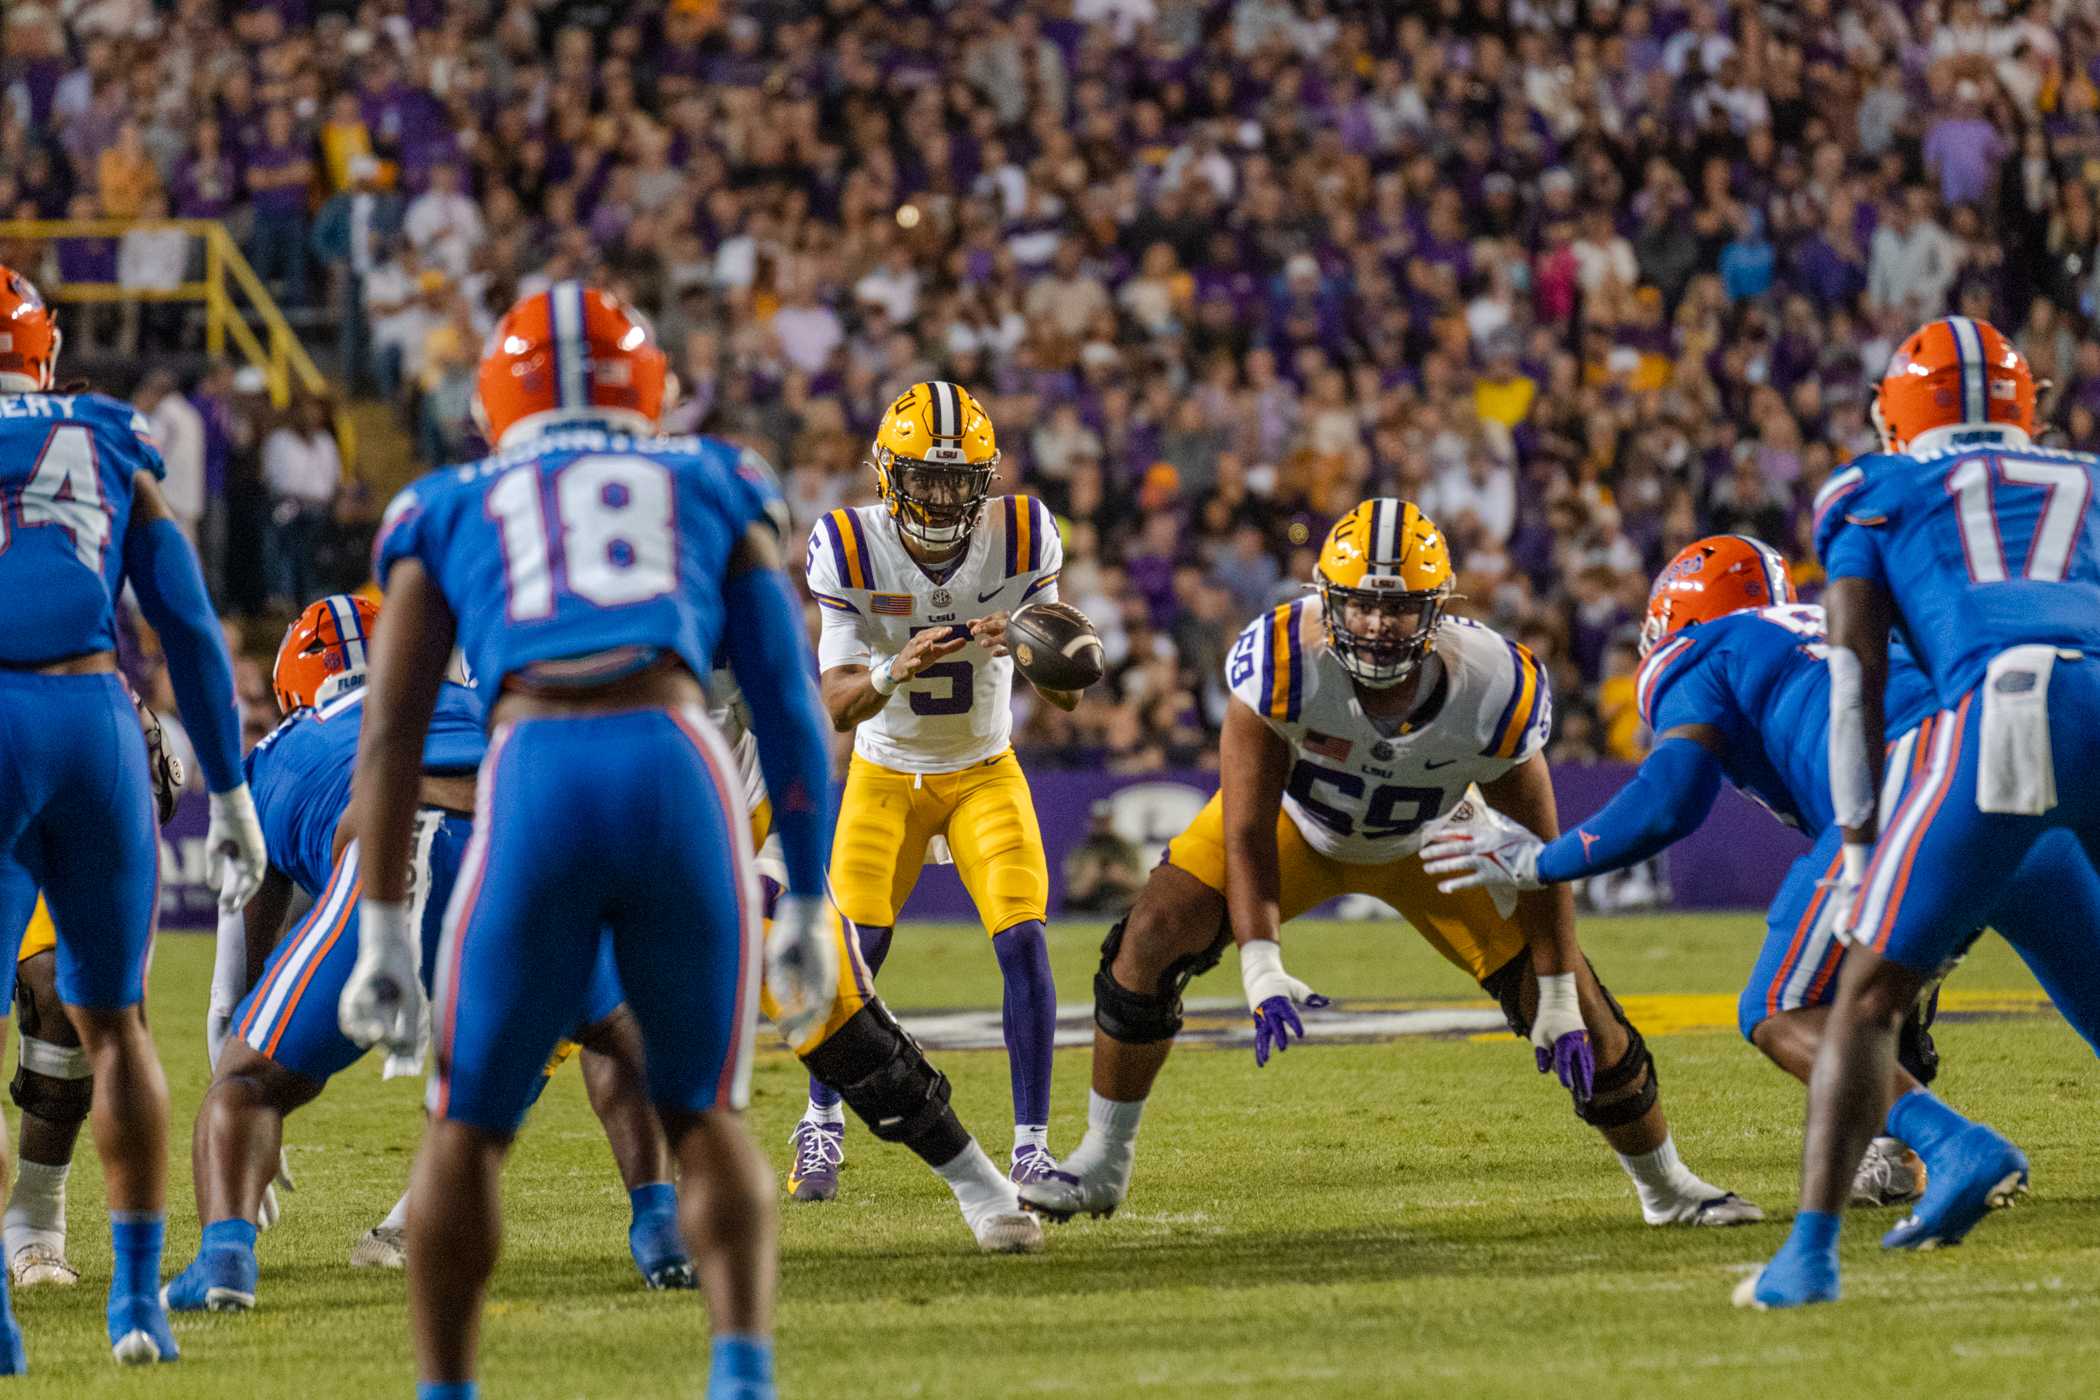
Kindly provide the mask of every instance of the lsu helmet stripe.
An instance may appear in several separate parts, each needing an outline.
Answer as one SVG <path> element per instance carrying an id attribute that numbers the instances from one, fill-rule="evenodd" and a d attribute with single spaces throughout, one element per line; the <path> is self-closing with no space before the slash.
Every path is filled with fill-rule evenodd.
<path id="1" fill-rule="evenodd" d="M 1373 501 L 1369 534 L 1372 544 L 1370 555 L 1374 570 L 1380 564 L 1396 560 L 1399 553 L 1399 534 L 1404 508 L 1388 498 L 1379 498 Z"/>
<path id="2" fill-rule="evenodd" d="M 844 516 L 853 552 L 857 559 L 861 576 L 866 580 L 865 587 L 872 589 L 879 587 L 875 570 L 873 554 L 868 545 L 863 524 L 857 511 L 846 509 L 841 512 Z"/>
<path id="3" fill-rule="evenodd" d="M 932 431 L 935 438 L 952 438 L 961 434 L 961 414 L 956 385 L 946 381 L 933 381 L 930 386 L 932 393 L 933 420 Z"/>
<path id="4" fill-rule="evenodd" d="M 1987 420 L 1986 380 L 1986 359 L 1981 335 L 1974 321 L 1966 316 L 1952 316 L 1946 320 L 1953 337 L 1960 373 L 1963 421 L 1982 422 Z"/>
<path id="5" fill-rule="evenodd" d="M 586 379 L 588 356 L 585 338 L 583 294 L 580 282 L 569 280 L 555 284 L 549 292 L 558 406 L 564 408 L 586 406 L 589 402 Z"/>
<path id="6" fill-rule="evenodd" d="M 1504 638 L 1510 653 L 1514 677 L 1511 695 L 1496 724 L 1496 738 L 1482 751 L 1484 756 L 1506 758 L 1514 755 L 1522 734 L 1536 713 L 1539 681 L 1536 667 L 1528 650 Z"/>

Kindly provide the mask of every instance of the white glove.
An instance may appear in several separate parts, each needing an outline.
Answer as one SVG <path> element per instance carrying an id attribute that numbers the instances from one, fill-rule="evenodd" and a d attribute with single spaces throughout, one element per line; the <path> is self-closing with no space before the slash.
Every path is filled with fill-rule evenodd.
<path id="1" fill-rule="evenodd" d="M 219 891 L 219 906 L 223 913 L 241 909 L 260 887 L 267 869 L 267 854 L 263 835 L 248 786 L 244 783 L 226 791 L 208 794 L 209 823 L 206 841 L 208 872 L 212 883 Z"/>
<path id="2" fill-rule="evenodd" d="M 775 1022 L 790 1046 L 797 1046 L 829 1014 L 835 998 L 839 971 L 827 898 L 783 893 L 778 902 L 765 949 L 765 981 L 777 1008 Z"/>
<path id="3" fill-rule="evenodd" d="M 1544 844 L 1534 833 L 1484 804 L 1475 804 L 1470 820 L 1438 829 L 1426 837 L 1420 851 L 1426 873 L 1452 877 L 1442 880 L 1437 888 L 1446 894 L 1477 887 L 1486 889 L 1505 918 L 1514 910 L 1518 893 L 1544 888 L 1537 872 L 1537 861 Z"/>
<path id="4" fill-rule="evenodd" d="M 288 1193 L 297 1187 L 290 1173 L 288 1158 L 281 1147 L 277 1171 L 271 1183 L 267 1185 L 257 1214 L 256 1225 L 259 1230 L 269 1230 L 281 1219 L 282 1211 L 280 1192 Z"/>
<path id="5" fill-rule="evenodd" d="M 408 901 L 365 900 L 360 902 L 358 955 L 338 1003 L 338 1024 L 344 1035 L 362 1047 L 384 1044 L 388 1056 L 385 1077 L 417 1072 L 429 1035 L 429 1008 L 420 980 L 420 951 Z"/>
<path id="6" fill-rule="evenodd" d="M 1318 1008 L 1330 1004 L 1327 998 L 1313 991 L 1308 984 L 1287 973 L 1282 964 L 1279 944 L 1270 938 L 1251 939 L 1239 948 L 1240 964 L 1247 1003 L 1251 1011 L 1259 1011 L 1265 1001 L 1277 996 L 1287 997 L 1294 1004 Z"/>

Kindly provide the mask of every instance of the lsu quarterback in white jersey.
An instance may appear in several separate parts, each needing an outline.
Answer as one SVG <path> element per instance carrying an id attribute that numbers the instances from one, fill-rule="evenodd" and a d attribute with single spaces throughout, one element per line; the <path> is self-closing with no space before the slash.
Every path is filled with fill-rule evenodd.
<path id="1" fill-rule="evenodd" d="M 992 942 L 1005 984 L 1004 1014 L 1016 1123 L 1011 1177 L 1026 1182 L 1050 1168 L 1047 1130 L 1056 1000 L 1044 937 L 1049 885 L 1040 829 L 1026 779 L 1010 747 L 1013 664 L 1005 638 L 1008 615 L 1025 603 L 1054 602 L 1063 549 L 1049 511 L 1029 496 L 990 496 L 999 458 L 992 424 L 979 403 L 958 384 L 918 383 L 887 408 L 871 452 L 881 504 L 832 511 L 812 530 L 807 581 L 824 619 L 819 646 L 822 699 L 837 729 L 856 733 L 828 872 L 839 909 L 857 927 L 865 963 L 879 971 L 896 922 L 936 838 L 943 838 Z M 840 1131 L 836 1095 L 813 1080 L 809 1109 L 797 1131 L 798 1160 L 806 1138 Z M 1042 690 L 1044 699 L 1070 710 L 1078 693 Z"/>
<path id="2" fill-rule="evenodd" d="M 1559 1072 L 1581 1118 L 1599 1129 L 1627 1167 L 1649 1223 L 1731 1224 L 1762 1217 L 1757 1208 L 1698 1179 L 1679 1161 L 1658 1101 L 1653 1062 L 1641 1036 L 1593 974 L 1576 941 L 1572 895 L 1520 897 L 1507 909 L 1475 890 L 1446 895 L 1414 857 L 1431 823 L 1469 820 L 1475 784 L 1493 806 L 1542 834 L 1558 831 L 1550 774 L 1543 753 L 1552 720 L 1547 674 L 1527 650 L 1484 626 L 1443 615 L 1454 580 L 1443 533 L 1410 502 L 1381 497 L 1363 502 L 1334 525 L 1319 554 L 1314 593 L 1261 615 L 1242 631 L 1226 665 L 1231 699 L 1221 741 L 1221 790 L 1176 839 L 1127 918 L 1109 932 L 1095 984 L 1096 1029 L 1088 1134 L 1058 1172 L 1021 1188 L 1024 1204 L 1054 1218 L 1113 1212 L 1127 1194 L 1143 1104 L 1182 1024 L 1182 991 L 1236 942 L 1260 1065 L 1304 1033 L 1296 1008 L 1327 1004 L 1281 965 L 1280 925 L 1335 897 L 1366 893 L 1394 906 L 1428 943 L 1496 998 L 1514 1032 L 1533 1039 L 1539 1069 Z"/>

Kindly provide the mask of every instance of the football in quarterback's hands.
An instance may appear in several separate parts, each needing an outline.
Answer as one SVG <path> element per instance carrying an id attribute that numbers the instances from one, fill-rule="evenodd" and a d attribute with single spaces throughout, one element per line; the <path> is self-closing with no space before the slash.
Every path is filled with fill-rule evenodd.
<path id="1" fill-rule="evenodd" d="M 1033 684 L 1046 690 L 1081 691 L 1102 679 L 1106 664 L 1101 640 L 1084 614 L 1064 602 L 1046 602 L 1027 605 L 1014 612 L 1008 621 L 1007 640 L 1017 667 Z"/>

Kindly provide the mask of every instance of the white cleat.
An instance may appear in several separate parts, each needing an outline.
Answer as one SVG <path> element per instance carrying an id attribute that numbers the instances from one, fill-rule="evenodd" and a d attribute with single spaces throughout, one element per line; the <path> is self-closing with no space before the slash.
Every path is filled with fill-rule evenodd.
<path id="1" fill-rule="evenodd" d="M 1043 1247 L 1044 1237 L 1040 1222 L 1032 1215 L 1017 1210 L 991 1212 L 974 1221 L 971 1226 L 979 1247 L 982 1252 L 1001 1254 L 1021 1254 L 1038 1252 Z"/>
<path id="2" fill-rule="evenodd" d="M 1920 1157 L 1901 1143 L 1877 1139 L 1870 1147 L 1855 1175 L 1848 1202 L 1853 1206 L 1878 1207 L 1914 1202 L 1922 1197 L 1927 1183 L 1927 1171 Z"/>
<path id="3" fill-rule="evenodd" d="M 1074 1173 L 1069 1162 L 1018 1188 L 1023 1209 L 1062 1224 L 1079 1214 L 1100 1218 L 1111 1217 L 1127 1195 L 1128 1175 L 1114 1173 L 1105 1164 Z"/>
<path id="4" fill-rule="evenodd" d="M 1762 1208 L 1731 1191 L 1702 1198 L 1685 1198 L 1667 1210 L 1652 1212 L 1644 1208 L 1644 1220 L 1651 1226 L 1686 1225 L 1697 1227 L 1728 1227 L 1762 1222 L 1766 1218 Z"/>
<path id="5" fill-rule="evenodd" d="M 113 1357 L 116 1362 L 123 1365 L 143 1365 L 157 1363 L 163 1358 L 158 1343 L 145 1330 L 133 1330 L 113 1343 Z"/>
<path id="6" fill-rule="evenodd" d="M 39 1242 L 27 1244 L 15 1252 L 9 1263 L 9 1275 L 13 1287 L 17 1289 L 40 1287 L 71 1287 L 79 1282 L 79 1272 L 66 1261 L 62 1249 Z"/>
<path id="7" fill-rule="evenodd" d="M 402 1228 L 382 1225 L 369 1229 L 353 1246 L 349 1257 L 350 1267 L 364 1269 L 374 1268 L 398 1270 L 404 1269 L 406 1263 L 405 1232 Z"/>

